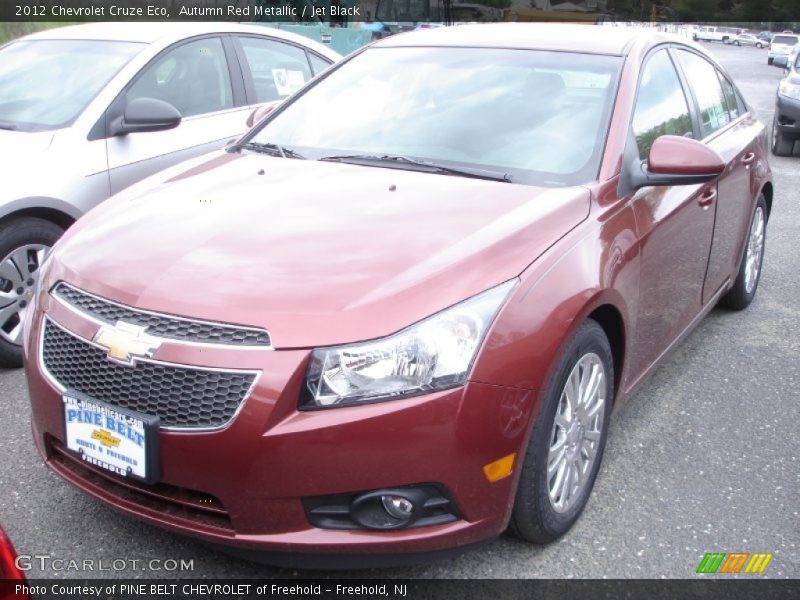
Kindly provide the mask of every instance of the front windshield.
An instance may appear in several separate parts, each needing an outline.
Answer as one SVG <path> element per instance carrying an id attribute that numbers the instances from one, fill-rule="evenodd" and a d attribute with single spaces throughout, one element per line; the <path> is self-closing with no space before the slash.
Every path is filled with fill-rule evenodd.
<path id="1" fill-rule="evenodd" d="M 128 61 L 145 46 L 139 43 L 78 40 L 39 40 L 17 42 L 0 49 L 0 128 L 27 131 L 49 130 L 67 126 L 80 114 L 93 98 Z"/>
<path id="2" fill-rule="evenodd" d="M 574 53 L 503 49 L 414 47 L 410 48 L 371 48 L 337 69 L 280 112 L 248 141 L 264 144 L 277 144 L 307 158 L 355 155 L 408 157 L 450 167 L 465 167 L 505 172 L 513 182 L 547 186 L 577 185 L 596 179 L 621 59 L 617 57 Z"/>

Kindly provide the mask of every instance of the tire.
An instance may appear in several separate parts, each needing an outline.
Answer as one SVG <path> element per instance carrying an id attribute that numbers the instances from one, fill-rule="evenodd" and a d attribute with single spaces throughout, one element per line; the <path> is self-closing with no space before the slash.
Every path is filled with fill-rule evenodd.
<path id="1" fill-rule="evenodd" d="M 791 156 L 793 152 L 794 140 L 789 138 L 777 128 L 777 120 L 778 116 L 776 112 L 773 118 L 772 133 L 772 142 L 771 147 L 772 153 L 776 156 Z"/>
<path id="2" fill-rule="evenodd" d="M 731 288 L 721 300 L 721 305 L 732 310 L 743 310 L 749 306 L 756 294 L 762 270 L 766 235 L 767 213 L 766 202 L 764 196 L 760 195 L 757 201 L 756 206 L 751 217 L 746 244 L 736 278 Z"/>
<path id="3" fill-rule="evenodd" d="M 38 278 L 38 268 L 47 252 L 63 233 L 63 229 L 46 220 L 30 217 L 25 217 L 12 220 L 0 226 L 0 367 L 13 368 L 22 366 L 21 328 L 24 317 L 24 309 L 29 305 L 30 296 Z"/>
<path id="4" fill-rule="evenodd" d="M 603 455 L 614 392 L 613 357 L 607 337 L 598 323 L 590 319 L 585 322 L 569 342 L 550 381 L 525 454 L 508 530 L 510 534 L 526 541 L 542 544 L 552 542 L 567 532 L 579 518 L 589 498 Z M 583 417 L 573 416 L 568 429 L 560 424 L 567 421 L 560 416 L 572 414 L 566 399 L 567 385 L 577 371 L 578 376 L 587 372 L 580 370 L 579 363 L 590 364 L 589 372 L 603 372 L 604 378 L 598 383 L 596 400 L 586 403 L 595 409 L 591 417 L 583 410 Z M 576 460 L 582 467 L 584 478 L 576 489 L 567 478 L 566 471 L 574 465 Z M 572 495 L 557 492 L 565 489 L 558 483 L 565 481 Z M 558 467 L 548 477 L 548 464 Z M 582 434 L 594 430 L 590 439 Z M 590 450 L 595 454 L 593 460 L 589 460 Z M 559 454 L 556 448 L 560 448 L 564 451 Z"/>
<path id="5" fill-rule="evenodd" d="M 772 65 L 774 59 L 768 57 L 767 62 L 768 65 Z"/>
<path id="6" fill-rule="evenodd" d="M 762 49 L 763 48 L 763 44 L 759 43 L 757 43 L 756 46 L 758 49 Z"/>
<path id="7" fill-rule="evenodd" d="M 733 45 L 739 46 L 741 45 L 739 41 L 737 40 L 733 42 L 735 44 Z"/>

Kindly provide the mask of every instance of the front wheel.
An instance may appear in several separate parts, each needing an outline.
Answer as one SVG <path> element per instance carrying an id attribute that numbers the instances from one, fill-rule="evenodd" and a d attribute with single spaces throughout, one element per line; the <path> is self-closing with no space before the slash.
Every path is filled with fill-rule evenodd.
<path id="1" fill-rule="evenodd" d="M 735 310 L 741 310 L 749 306 L 755 296 L 760 279 L 762 268 L 765 244 L 767 213 L 766 202 L 764 196 L 760 195 L 757 201 L 748 232 L 745 249 L 736 278 L 732 287 L 722 299 L 721 304 L 726 307 Z"/>
<path id="2" fill-rule="evenodd" d="M 0 227 L 0 299 L 0 367 L 10 368 L 22 366 L 22 331 L 26 313 L 30 308 L 34 290 L 38 281 L 40 267 L 50 249 L 63 233 L 62 229 L 53 223 L 37 218 L 27 217 L 10 221 Z"/>
<path id="3" fill-rule="evenodd" d="M 763 44 L 759 43 L 757 43 L 756 46 L 758 49 L 762 49 L 763 48 Z"/>
<path id="4" fill-rule="evenodd" d="M 738 41 L 734 41 L 734 45 L 739 46 L 741 45 L 739 41 L 737 40 Z"/>
<path id="5" fill-rule="evenodd" d="M 603 455 L 614 392 L 613 358 L 607 337 L 598 323 L 588 319 L 570 341 L 550 382 L 525 455 L 509 528 L 510 533 L 524 540 L 536 543 L 548 543 L 560 537 L 570 529 L 580 516 L 589 498 Z"/>

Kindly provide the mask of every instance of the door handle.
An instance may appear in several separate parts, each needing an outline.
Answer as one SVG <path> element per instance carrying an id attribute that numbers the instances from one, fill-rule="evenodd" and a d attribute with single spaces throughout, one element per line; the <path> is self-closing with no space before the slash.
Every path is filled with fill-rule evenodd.
<path id="1" fill-rule="evenodd" d="M 741 160 L 741 164 L 748 166 L 752 164 L 755 160 L 756 155 L 755 154 L 755 153 L 750 152 L 745 155 Z"/>
<path id="2" fill-rule="evenodd" d="M 706 209 L 713 203 L 717 196 L 717 191 L 713 188 L 705 191 L 701 194 L 698 200 L 698 205 Z"/>

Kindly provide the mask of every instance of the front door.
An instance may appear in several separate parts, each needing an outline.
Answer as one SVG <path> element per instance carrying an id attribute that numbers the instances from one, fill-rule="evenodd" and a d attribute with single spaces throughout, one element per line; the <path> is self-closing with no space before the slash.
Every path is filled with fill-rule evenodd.
<path id="1" fill-rule="evenodd" d="M 111 192 L 115 193 L 144 178 L 177 163 L 221 147 L 244 132 L 250 109 L 235 102 L 228 59 L 221 37 L 206 37 L 189 41 L 168 49 L 145 67 L 125 93 L 118 98 L 109 110 L 109 119 L 113 119 L 115 113 L 121 114 L 129 101 L 138 97 L 150 97 L 165 101 L 176 107 L 184 118 L 177 128 L 168 131 L 132 133 L 107 139 L 107 149 Z"/>
<path id="2" fill-rule="evenodd" d="M 701 309 L 703 284 L 709 255 L 714 224 L 714 208 L 717 191 L 716 182 L 703 185 L 641 188 L 632 199 L 640 243 L 640 292 L 633 346 L 639 349 L 630 359 L 633 378 L 637 377 L 647 369 L 686 327 Z M 650 56 L 643 70 L 632 124 L 640 157 L 645 159 L 654 140 L 663 135 L 694 136 L 694 129 L 688 101 L 673 63 L 667 49 L 661 49 Z"/>

